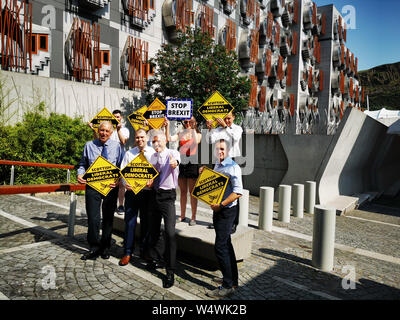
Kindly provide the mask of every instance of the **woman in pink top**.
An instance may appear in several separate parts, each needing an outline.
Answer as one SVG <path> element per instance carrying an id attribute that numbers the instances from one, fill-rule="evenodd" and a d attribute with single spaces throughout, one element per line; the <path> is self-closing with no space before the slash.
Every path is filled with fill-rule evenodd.
<path id="1" fill-rule="evenodd" d="M 172 136 L 169 135 L 169 121 L 167 125 L 167 133 L 168 141 L 174 142 L 179 141 L 179 150 L 182 162 L 179 165 L 179 172 L 178 183 L 180 190 L 180 199 L 181 215 L 177 220 L 177 222 L 181 222 L 187 221 L 186 216 L 187 192 L 191 193 L 198 177 L 198 156 L 197 158 L 198 145 L 201 141 L 202 136 L 200 132 L 197 128 L 197 122 L 193 116 L 191 119 L 182 121 L 184 130 Z M 197 199 L 190 195 L 190 197 L 192 216 L 189 225 L 192 226 L 196 224 Z"/>

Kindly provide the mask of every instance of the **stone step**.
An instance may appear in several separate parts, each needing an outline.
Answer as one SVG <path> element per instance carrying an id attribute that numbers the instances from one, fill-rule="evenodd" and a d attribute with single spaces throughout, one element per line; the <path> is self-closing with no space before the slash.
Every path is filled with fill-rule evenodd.
<path id="1" fill-rule="evenodd" d="M 215 229 L 209 229 L 208 225 L 213 222 L 211 218 L 203 216 L 198 216 L 196 220 L 196 226 L 191 226 L 186 222 L 182 222 L 176 223 L 176 233 L 177 247 L 178 251 L 201 260 L 205 265 L 209 265 L 214 267 L 218 266 L 214 251 L 215 235 Z M 252 228 L 243 226 L 238 226 L 236 232 L 231 236 L 232 244 L 234 248 L 237 261 L 241 261 L 250 257 L 251 253 L 254 231 Z M 124 215 L 119 215 L 115 214 L 113 228 L 115 230 L 123 233 L 125 228 Z M 140 218 L 138 217 L 136 231 L 135 235 L 137 239 L 140 235 Z"/>

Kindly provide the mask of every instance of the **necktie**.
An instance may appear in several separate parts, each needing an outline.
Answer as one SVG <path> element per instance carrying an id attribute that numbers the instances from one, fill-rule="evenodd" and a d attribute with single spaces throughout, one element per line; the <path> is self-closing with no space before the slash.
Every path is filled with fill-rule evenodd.
<path id="1" fill-rule="evenodd" d="M 104 144 L 103 147 L 101 154 L 101 156 L 108 160 L 108 154 L 106 144 Z"/>

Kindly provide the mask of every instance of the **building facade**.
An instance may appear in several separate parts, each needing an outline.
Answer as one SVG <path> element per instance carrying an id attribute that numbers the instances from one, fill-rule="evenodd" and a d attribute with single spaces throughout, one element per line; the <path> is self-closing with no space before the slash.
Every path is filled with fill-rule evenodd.
<path id="1" fill-rule="evenodd" d="M 252 85 L 248 110 L 243 118 L 243 127 L 252 132 L 270 134 L 334 134 L 346 108 L 351 107 L 362 109 L 364 96 L 357 74 L 358 59 L 349 51 L 346 41 L 347 27 L 339 11 L 332 5 L 320 7 L 310 0 L 211 0 L 207 1 L 179 0 L 47 0 L 24 1 L 3 0 L 1 4 L 1 70 L 73 82 L 74 86 L 85 85 L 104 87 L 108 90 L 127 90 L 130 95 L 140 97 L 146 80 L 157 71 L 149 63 L 149 59 L 154 56 L 162 44 L 175 41 L 177 30 L 183 30 L 187 27 L 198 27 L 212 35 L 216 42 L 238 53 L 242 73 L 251 79 Z M 93 112 L 93 108 L 79 113 L 91 118 Z M 98 105 L 99 110 L 105 105 Z"/>

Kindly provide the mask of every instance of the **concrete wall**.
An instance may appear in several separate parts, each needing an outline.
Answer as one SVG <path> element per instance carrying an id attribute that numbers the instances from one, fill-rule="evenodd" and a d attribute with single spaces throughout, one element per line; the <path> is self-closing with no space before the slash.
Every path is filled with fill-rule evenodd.
<path id="1" fill-rule="evenodd" d="M 3 92 L 7 92 L 5 97 L 5 101 L 14 101 L 9 109 L 5 111 L 4 119 L 8 119 L 7 124 L 15 124 L 23 119 L 23 115 L 26 111 L 31 110 L 41 102 L 45 102 L 47 113 L 54 112 L 72 117 L 80 116 L 86 121 L 90 121 L 102 108 L 106 107 L 111 111 L 115 109 L 120 109 L 124 114 L 124 119 L 136 109 L 144 104 L 144 98 L 132 91 L 81 83 L 53 78 L 49 78 L 13 72 L 0 71 L 0 78 L 4 84 Z M 132 131 L 131 125 L 127 123 L 126 126 Z"/>
<path id="2" fill-rule="evenodd" d="M 364 193 L 373 191 L 380 192 L 384 191 L 396 182 L 400 180 L 400 161 L 399 141 L 398 137 L 391 137 L 386 134 L 387 127 L 356 109 L 346 110 L 342 123 L 343 124 L 335 137 L 335 141 L 332 145 L 332 151 L 329 151 L 330 156 L 326 158 L 326 166 L 324 163 L 319 182 L 318 192 L 320 203 L 326 203 L 331 201 L 340 195 L 351 196 L 355 194 Z"/>
<path id="3" fill-rule="evenodd" d="M 320 135 L 256 135 L 254 144 L 255 164 L 253 173 L 243 177 L 244 188 L 248 189 L 252 195 L 259 195 L 259 187 L 264 186 L 275 187 L 275 199 L 277 202 L 277 189 L 280 184 L 287 184 L 304 183 L 309 180 L 317 181 L 317 203 L 331 203 L 340 196 L 347 196 L 374 191 L 382 192 L 394 186 L 400 179 L 400 136 L 386 135 L 387 127 L 356 109 L 347 109 L 338 130 L 337 134 L 332 136 Z"/>

